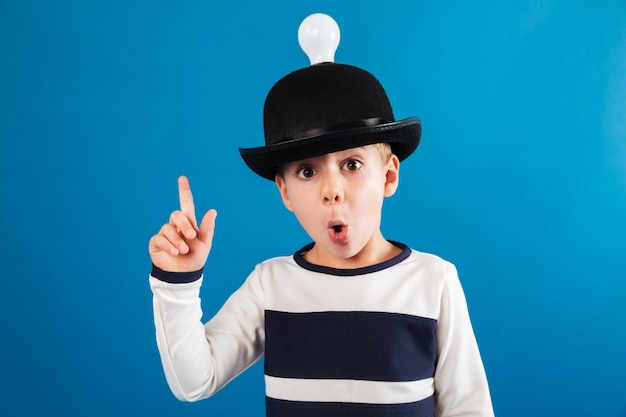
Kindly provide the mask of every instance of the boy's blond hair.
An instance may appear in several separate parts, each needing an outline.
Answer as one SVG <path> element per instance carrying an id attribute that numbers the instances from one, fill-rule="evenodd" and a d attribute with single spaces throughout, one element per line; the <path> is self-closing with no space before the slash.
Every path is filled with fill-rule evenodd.
<path id="1" fill-rule="evenodd" d="M 377 143 L 373 145 L 377 147 L 381 155 L 383 163 L 389 162 L 388 161 L 392 154 L 393 153 L 390 144 L 382 142 L 383 143 Z"/>

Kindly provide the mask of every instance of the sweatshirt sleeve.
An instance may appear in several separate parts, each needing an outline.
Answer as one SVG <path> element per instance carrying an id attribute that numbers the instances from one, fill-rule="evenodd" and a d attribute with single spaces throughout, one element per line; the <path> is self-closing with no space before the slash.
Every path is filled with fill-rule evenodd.
<path id="1" fill-rule="evenodd" d="M 262 357 L 264 349 L 264 310 L 262 306 L 262 289 L 259 278 L 253 273 L 246 281 L 227 301 L 217 314 L 205 324 L 201 323 L 202 315 L 200 290 L 203 279 L 201 273 L 174 274 L 154 269 L 149 279 L 153 297 L 153 306 L 157 345 L 165 375 L 169 386 L 174 395 L 181 401 L 195 401 L 209 397 Z"/>
<path id="2" fill-rule="evenodd" d="M 452 416 L 459 417 L 490 417 L 494 415 L 488 384 L 482 361 L 470 320 L 465 297 L 454 265 L 449 264 L 446 278 L 442 288 L 440 317 L 437 330 L 438 357 L 435 375 L 435 389 L 437 400 L 437 416 L 442 417 Z"/>

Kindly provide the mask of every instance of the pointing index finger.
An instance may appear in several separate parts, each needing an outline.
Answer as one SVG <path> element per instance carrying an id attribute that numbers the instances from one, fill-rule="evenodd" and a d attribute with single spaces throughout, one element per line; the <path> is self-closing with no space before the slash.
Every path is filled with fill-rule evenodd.
<path id="1" fill-rule="evenodd" d="M 195 209 L 193 197 L 190 186 L 189 182 L 186 176 L 180 176 L 178 180 L 179 197 L 180 205 L 181 212 L 188 218 L 197 230 L 197 223 L 195 213 Z"/>

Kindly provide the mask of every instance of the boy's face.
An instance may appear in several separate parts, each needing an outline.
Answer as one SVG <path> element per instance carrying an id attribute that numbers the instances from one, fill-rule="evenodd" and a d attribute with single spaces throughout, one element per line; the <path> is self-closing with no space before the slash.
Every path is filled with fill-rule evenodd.
<path id="1" fill-rule="evenodd" d="M 377 146 L 371 145 L 341 151 L 287 164 L 283 168 L 282 175 L 276 175 L 276 182 L 285 206 L 294 213 L 303 227 L 315 242 L 315 246 L 305 257 L 308 261 L 321 265 L 339 268 L 351 268 L 370 265 L 380 262 L 387 257 L 390 244 L 383 237 L 380 231 L 383 198 L 394 194 L 398 184 L 399 160 L 394 154 L 385 162 Z"/>

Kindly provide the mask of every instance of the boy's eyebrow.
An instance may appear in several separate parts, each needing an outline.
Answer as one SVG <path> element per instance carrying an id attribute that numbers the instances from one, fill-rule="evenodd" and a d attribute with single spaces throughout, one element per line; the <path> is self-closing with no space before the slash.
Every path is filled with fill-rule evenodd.
<path id="1" fill-rule="evenodd" d="M 337 153 L 347 153 L 359 150 L 366 151 L 367 151 L 368 146 L 372 146 L 370 145 L 364 145 L 362 146 L 361 146 L 350 148 L 345 149 L 334 152 Z"/>
<path id="2" fill-rule="evenodd" d="M 353 148 L 350 148 L 343 151 L 344 152 L 358 151 L 367 152 L 369 147 L 374 146 L 372 145 L 364 145 L 362 146 L 357 147 Z"/>

